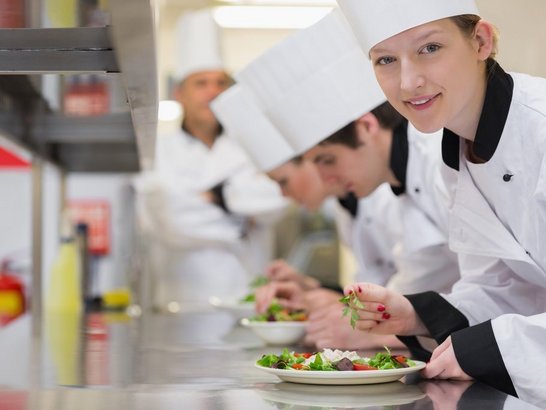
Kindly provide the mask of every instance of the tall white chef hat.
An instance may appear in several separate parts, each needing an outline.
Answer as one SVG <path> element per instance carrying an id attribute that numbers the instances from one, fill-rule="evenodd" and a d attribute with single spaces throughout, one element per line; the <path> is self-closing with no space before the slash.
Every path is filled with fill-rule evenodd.
<path id="1" fill-rule="evenodd" d="M 283 164 L 295 156 L 294 151 L 258 106 L 254 98 L 249 91 L 245 90 L 243 86 L 236 84 L 218 96 L 211 104 L 211 108 L 220 122 L 225 128 L 228 135 L 238 141 L 258 168 L 263 171 L 267 172 Z"/>
<path id="2" fill-rule="evenodd" d="M 340 7 L 349 22 L 365 53 L 369 52 L 371 48 L 380 42 L 406 30 L 432 21 L 464 14 L 480 15 L 475 0 L 352 0 L 336 0 Z"/>
<path id="3" fill-rule="evenodd" d="M 190 74 L 201 71 L 212 70 L 224 70 L 224 65 L 221 50 L 219 27 L 214 20 L 210 9 L 202 9 L 183 14 L 177 22 L 175 38 L 175 79 L 179 81 L 184 79 Z"/>
<path id="4" fill-rule="evenodd" d="M 298 154 L 303 153 L 352 121 L 383 103 L 386 99 L 377 82 L 370 63 L 361 50 L 348 25 L 339 11 L 335 10 L 309 28 L 297 32 L 267 51 L 237 74 L 236 78 L 256 96 L 264 111 Z"/>

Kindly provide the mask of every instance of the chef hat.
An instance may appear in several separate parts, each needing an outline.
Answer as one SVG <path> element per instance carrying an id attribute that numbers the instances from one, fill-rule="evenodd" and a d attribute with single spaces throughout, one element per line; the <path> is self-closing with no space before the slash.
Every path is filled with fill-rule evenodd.
<path id="1" fill-rule="evenodd" d="M 449 17 L 466 14 L 480 15 L 475 0 L 354 0 L 336 0 L 352 28 L 365 53 L 369 52 L 371 48 L 380 42 L 406 30 L 429 22 Z"/>
<path id="2" fill-rule="evenodd" d="M 338 10 L 334 11 L 309 28 L 297 32 L 272 48 L 251 63 L 236 75 L 239 82 L 250 89 L 257 98 L 264 111 L 298 154 L 303 153 L 352 121 L 383 103 L 386 99 L 375 79 L 370 63 L 361 50 L 342 14 Z"/>
<path id="3" fill-rule="evenodd" d="M 210 9 L 203 9 L 186 13 L 178 20 L 176 28 L 175 47 L 175 76 L 176 80 L 181 81 L 190 74 L 201 71 L 212 70 L 224 70 L 224 65 L 221 54 L 220 37 L 219 28 L 214 20 Z"/>
<path id="4" fill-rule="evenodd" d="M 249 92 L 239 85 L 234 85 L 217 97 L 211 104 L 211 108 L 220 122 L 225 128 L 228 135 L 236 140 L 242 147 L 260 170 L 267 172 L 284 163 L 295 156 L 295 152 L 284 139 L 279 132 L 259 108 L 256 102 Z"/>

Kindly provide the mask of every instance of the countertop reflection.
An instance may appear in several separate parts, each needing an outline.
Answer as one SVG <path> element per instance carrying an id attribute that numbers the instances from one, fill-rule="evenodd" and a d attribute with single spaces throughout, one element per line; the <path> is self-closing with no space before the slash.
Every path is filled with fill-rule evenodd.
<path id="1" fill-rule="evenodd" d="M 153 409 L 230 410 L 253 409 L 433 409 L 438 410 L 473 409 L 530 409 L 534 407 L 479 383 L 446 381 L 425 381 L 414 375 L 395 382 L 372 385 L 332 386 L 286 383 L 254 367 L 254 363 L 262 354 L 280 351 L 278 347 L 265 346 L 252 332 L 240 326 L 225 312 L 204 309 L 172 314 L 149 314 L 133 320 L 124 315 L 94 314 L 77 319 L 71 318 L 44 319 L 44 338 L 32 341 L 29 316 L 23 317 L 0 331 L 0 409 L 18 410 L 27 409 L 67 410 L 72 409 Z"/>

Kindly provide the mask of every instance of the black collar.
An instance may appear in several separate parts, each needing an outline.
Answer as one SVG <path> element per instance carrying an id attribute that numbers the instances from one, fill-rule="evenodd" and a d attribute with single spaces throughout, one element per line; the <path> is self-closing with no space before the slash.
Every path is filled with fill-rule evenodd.
<path id="1" fill-rule="evenodd" d="M 358 211 L 358 200 L 354 193 L 353 192 L 349 192 L 346 196 L 342 198 L 338 198 L 338 201 L 341 206 L 348 211 L 353 218 L 356 218 Z"/>
<path id="2" fill-rule="evenodd" d="M 485 98 L 473 146 L 473 151 L 476 156 L 486 162 L 490 160 L 494 154 L 499 143 L 506 122 L 512 99 L 514 83 L 510 75 L 505 72 L 496 62 L 490 61 L 487 66 L 488 78 Z M 450 130 L 444 128 L 442 144 L 442 153 L 444 162 L 450 167 L 459 171 L 459 136 Z"/>
<path id="3" fill-rule="evenodd" d="M 406 175 L 409 151 L 408 144 L 408 139 L 407 132 L 408 124 L 407 120 L 403 120 L 400 125 L 393 130 L 392 142 L 391 146 L 390 167 L 396 178 L 401 184 L 400 186 L 390 186 L 393 193 L 398 196 L 404 193 L 406 189 Z"/>

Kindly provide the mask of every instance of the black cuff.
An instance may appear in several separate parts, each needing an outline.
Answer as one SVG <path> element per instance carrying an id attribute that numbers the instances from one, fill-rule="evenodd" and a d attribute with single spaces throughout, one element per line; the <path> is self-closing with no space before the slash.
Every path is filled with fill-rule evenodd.
<path id="1" fill-rule="evenodd" d="M 411 358 L 418 360 L 427 362 L 430 360 L 432 353 L 422 347 L 418 340 L 416 336 L 396 336 L 402 343 L 404 343 L 409 350 L 411 354 Z"/>
<path id="2" fill-rule="evenodd" d="M 474 378 L 506 393 L 517 397 L 516 391 L 506 368 L 496 341 L 490 320 L 483 323 L 458 331 L 452 334 L 452 345 L 458 362 L 463 371 Z"/>
<path id="3" fill-rule="evenodd" d="M 227 206 L 223 192 L 224 183 L 222 182 L 213 187 L 210 191 L 213 196 L 213 203 L 223 209 L 226 213 L 230 213 L 229 208 L 228 210 Z"/>
<path id="4" fill-rule="evenodd" d="M 435 292 L 429 291 L 411 295 L 405 295 L 413 306 L 417 314 L 429 332 L 430 336 L 434 338 L 439 345 L 455 331 L 469 327 L 468 319 L 458 310 L 439 294 Z"/>

